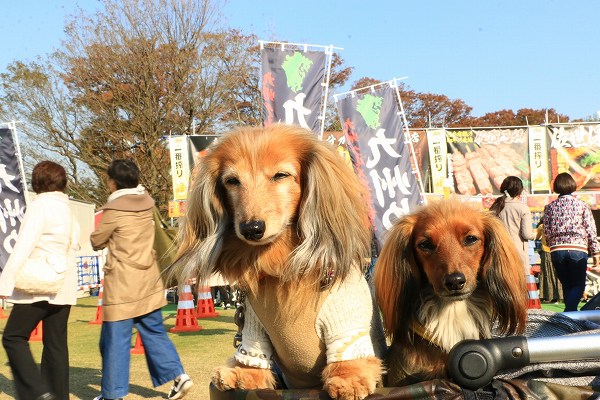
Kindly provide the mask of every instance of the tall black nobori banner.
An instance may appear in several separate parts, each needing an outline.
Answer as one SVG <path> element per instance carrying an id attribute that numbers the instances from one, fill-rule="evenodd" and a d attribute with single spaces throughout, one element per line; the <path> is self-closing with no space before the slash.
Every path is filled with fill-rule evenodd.
<path id="1" fill-rule="evenodd" d="M 13 133 L 10 129 L 4 128 L 0 128 L 0 273 L 9 258 L 17 238 L 21 222 L 24 216 L 26 206 L 25 195 L 25 183 L 19 165 L 19 158 L 16 149 Z"/>
<path id="2" fill-rule="evenodd" d="M 354 155 L 357 170 L 360 177 L 368 184 L 371 194 L 372 216 L 376 237 L 379 244 L 383 244 L 385 234 L 397 218 L 410 212 L 421 201 L 421 192 L 411 164 L 409 146 L 406 142 L 404 127 L 395 96 L 394 88 L 386 86 L 365 94 L 354 94 L 337 100 L 338 110 L 348 143 Z"/>
<path id="3" fill-rule="evenodd" d="M 264 112 L 263 117 L 263 125 L 267 126 L 276 123 L 297 124 L 310 130 L 321 135 L 321 122 L 319 118 L 322 112 L 327 57 L 327 53 L 316 51 L 284 50 L 280 48 L 264 47 L 262 51 L 262 91 Z"/>

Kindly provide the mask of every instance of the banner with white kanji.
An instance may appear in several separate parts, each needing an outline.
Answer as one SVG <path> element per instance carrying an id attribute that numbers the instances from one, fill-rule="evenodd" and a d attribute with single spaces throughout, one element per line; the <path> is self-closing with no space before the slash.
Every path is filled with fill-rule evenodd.
<path id="1" fill-rule="evenodd" d="M 263 117 L 263 125 L 267 126 L 278 122 L 299 125 L 321 135 L 321 117 L 324 92 L 325 78 L 326 74 L 327 54 L 322 51 L 303 51 L 278 47 L 264 47 L 261 54 L 262 58 L 262 90 L 264 112 Z"/>
<path id="2" fill-rule="evenodd" d="M 19 155 L 17 154 L 14 135 L 12 129 L 0 128 L 0 273 L 12 252 L 26 208 L 25 187 L 24 181 L 19 164 Z"/>
<path id="3" fill-rule="evenodd" d="M 389 85 L 364 94 L 353 93 L 340 99 L 336 99 L 339 113 L 352 152 L 356 161 L 360 176 L 367 181 L 370 189 L 373 214 L 374 233 L 379 245 L 383 244 L 386 232 L 397 218 L 411 212 L 414 207 L 421 203 L 420 189 L 412 167 L 408 140 L 405 136 L 404 125 L 397 103 L 395 89 Z"/>

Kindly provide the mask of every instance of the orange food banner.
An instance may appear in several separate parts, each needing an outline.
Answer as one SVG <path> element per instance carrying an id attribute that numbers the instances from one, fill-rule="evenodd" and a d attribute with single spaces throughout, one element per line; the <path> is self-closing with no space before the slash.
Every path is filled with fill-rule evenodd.
<path id="1" fill-rule="evenodd" d="M 600 190 L 600 124 L 594 123 L 588 124 L 558 125 L 552 125 L 548 126 L 548 131 L 550 139 L 550 148 L 552 172 L 553 177 L 562 172 L 568 172 L 574 177 L 577 184 L 577 190 Z"/>

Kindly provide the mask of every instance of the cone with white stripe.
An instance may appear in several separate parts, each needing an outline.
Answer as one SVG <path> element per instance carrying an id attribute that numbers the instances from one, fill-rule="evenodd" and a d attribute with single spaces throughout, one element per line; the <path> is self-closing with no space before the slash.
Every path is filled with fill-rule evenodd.
<path id="1" fill-rule="evenodd" d="M 170 329 L 170 332 L 186 332 L 197 331 L 203 328 L 198 325 L 195 311 L 193 295 L 189 284 L 184 284 L 179 295 L 177 311 L 176 322 L 174 327 Z"/>
<path id="2" fill-rule="evenodd" d="M 198 302 L 197 300 L 196 317 L 199 318 L 206 318 L 215 317 L 219 315 L 215 310 L 214 302 L 212 296 L 211 291 L 209 286 L 198 286 L 199 289 L 197 294 Z"/>
<path id="3" fill-rule="evenodd" d="M 528 301 L 528 309 L 541 309 L 541 302 L 539 297 L 539 293 L 536 281 L 535 280 L 535 276 L 531 275 L 526 275 L 526 281 L 528 293 L 529 300 Z"/>

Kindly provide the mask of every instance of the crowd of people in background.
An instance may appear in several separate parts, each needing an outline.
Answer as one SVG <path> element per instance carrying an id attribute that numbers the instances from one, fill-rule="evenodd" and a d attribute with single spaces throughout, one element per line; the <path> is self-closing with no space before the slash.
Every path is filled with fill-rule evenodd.
<path id="1" fill-rule="evenodd" d="M 43 161 L 35 166 L 32 173 L 32 187 L 37 196 L 27 208 L 15 246 L 0 276 L 0 297 L 14 304 L 2 336 L 2 342 L 8 356 L 18 400 L 69 400 L 69 362 L 67 325 L 71 306 L 76 304 L 78 287 L 76 265 L 70 261 L 79 245 L 80 229 L 70 209 L 68 197 L 65 193 L 67 182 L 66 172 L 62 166 L 50 161 Z M 154 201 L 139 183 L 140 172 L 136 164 L 129 160 L 114 160 L 108 168 L 108 187 L 111 193 L 102 209 L 102 219 L 90 239 L 94 250 L 108 248 L 108 256 L 104 267 L 103 300 L 103 320 L 99 345 L 102 358 L 101 393 L 94 400 L 111 400 L 124 398 L 129 390 L 130 347 L 134 323 L 143 340 L 146 359 L 152 382 L 155 387 L 174 381 L 167 399 L 181 399 L 187 394 L 193 383 L 184 370 L 176 349 L 164 330 L 161 308 L 166 305 L 165 290 L 153 248 L 154 240 L 153 212 Z M 56 257 L 63 257 L 62 261 L 67 267 L 62 285 L 56 293 L 32 294 L 14 288 L 17 274 L 26 260 L 37 259 L 43 264 Z M 36 364 L 27 341 L 39 322 L 43 320 L 43 348 L 40 369 Z"/>
<path id="2" fill-rule="evenodd" d="M 500 189 L 502 193 L 494 202 L 490 208 L 505 224 L 523 260 L 525 275 L 531 275 L 531 267 L 529 259 L 529 240 L 541 240 L 539 282 L 540 298 L 550 302 L 564 301 L 565 306 L 564 311 L 577 311 L 580 302 L 585 296 L 586 279 L 589 270 L 597 270 L 600 266 L 600 244 L 597 239 L 598 233 L 591 209 L 587 204 L 573 195 L 576 189 L 576 182 L 569 173 L 559 173 L 553 183 L 553 192 L 559 194 L 558 198 L 545 206 L 542 220 L 534 231 L 532 224 L 532 217 L 530 209 L 522 200 L 524 189 L 522 180 L 515 176 L 509 176 L 503 180 Z M 591 256 L 593 265 L 589 268 L 588 260 Z"/>

